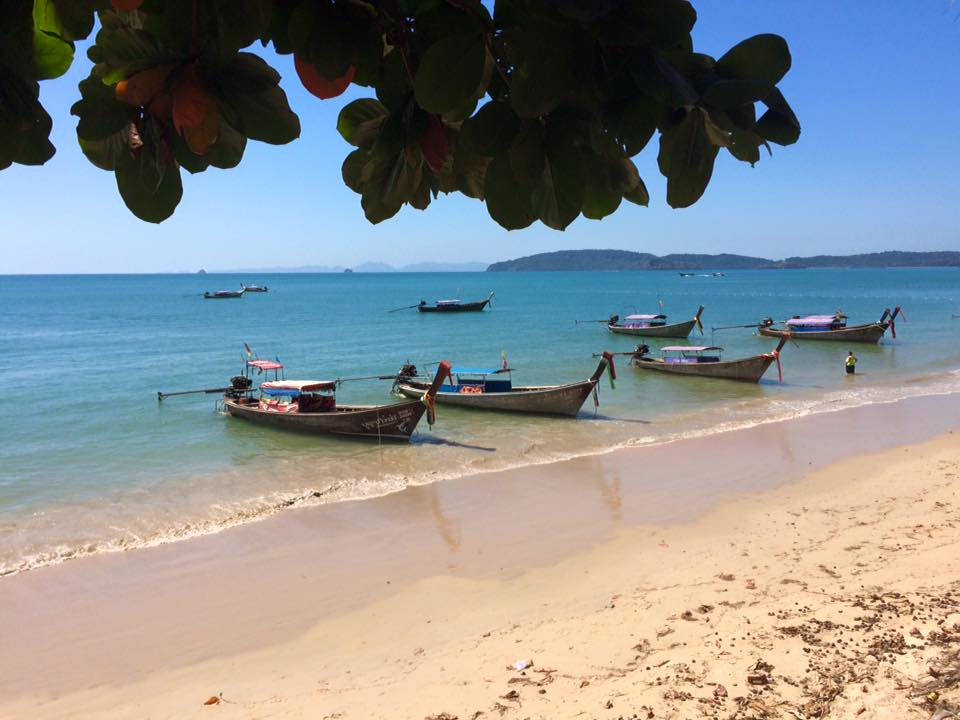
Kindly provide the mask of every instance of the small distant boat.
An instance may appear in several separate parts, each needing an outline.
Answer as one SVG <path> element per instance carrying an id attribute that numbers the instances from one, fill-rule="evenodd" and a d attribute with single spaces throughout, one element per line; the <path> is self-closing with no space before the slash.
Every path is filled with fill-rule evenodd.
<path id="1" fill-rule="evenodd" d="M 667 316 L 663 314 L 633 314 L 625 316 L 621 321 L 618 315 L 612 315 L 607 322 L 608 329 L 611 333 L 646 337 L 687 338 L 695 327 L 699 328 L 702 335 L 703 329 L 700 319 L 704 309 L 702 304 L 692 320 L 679 323 L 667 324 Z"/>
<path id="2" fill-rule="evenodd" d="M 335 393 L 339 384 L 339 380 L 294 380 L 280 379 L 279 372 L 284 366 L 278 362 L 265 360 L 248 360 L 244 374 L 233 378 L 231 387 L 224 393 L 223 408 L 233 417 L 281 429 L 317 434 L 408 441 L 424 413 L 428 412 L 432 425 L 434 397 L 445 377 L 449 377 L 450 363 L 441 361 L 434 379 L 412 400 L 380 405 L 337 405 Z M 275 379 L 261 383 L 258 390 L 252 389 L 252 369 L 262 372 L 273 371 Z"/>
<path id="3" fill-rule="evenodd" d="M 847 325 L 847 317 L 839 311 L 831 315 L 796 316 L 780 323 L 781 327 L 774 327 L 778 324 L 770 318 L 763 320 L 758 327 L 758 332 L 762 335 L 770 337 L 782 337 L 787 334 L 796 340 L 847 341 L 845 342 L 877 343 L 889 327 L 893 338 L 896 338 L 895 320 L 902 312 L 899 305 L 891 312 L 889 308 L 885 309 L 880 319 L 876 322 L 852 326 Z"/>
<path id="4" fill-rule="evenodd" d="M 560 385 L 538 386 L 513 386 L 510 367 L 486 368 L 452 367 L 450 383 L 439 386 L 435 402 L 476 409 L 551 415 L 576 416 L 586 400 L 595 389 L 605 370 L 609 367 L 611 379 L 615 379 L 615 369 L 612 354 L 604 352 L 598 366 L 591 377 L 583 381 Z M 426 379 L 418 378 L 415 366 L 405 365 L 395 383 L 395 390 L 406 397 L 420 397 L 429 386 Z"/>
<path id="5" fill-rule="evenodd" d="M 696 273 L 688 272 L 679 272 L 679 276 L 682 277 L 694 277 Z"/>
<path id="6" fill-rule="evenodd" d="M 471 302 L 463 302 L 458 299 L 438 300 L 432 305 L 423 300 L 416 306 L 419 312 L 424 313 L 457 312 L 476 312 L 483 311 L 491 302 L 495 292 L 491 292 L 488 298 L 481 301 Z"/>
<path id="7" fill-rule="evenodd" d="M 782 373 L 779 356 L 790 335 L 785 334 L 773 351 L 750 357 L 726 361 L 721 359 L 722 348 L 715 346 L 670 346 L 661 348 L 662 358 L 649 357 L 649 348 L 645 345 L 639 345 L 633 354 L 632 364 L 639 369 L 650 370 L 684 376 L 695 376 L 757 383 L 770 365 L 776 362 L 782 383 Z"/>
<path id="8" fill-rule="evenodd" d="M 268 292 L 268 286 L 252 285 L 247 285 L 241 284 L 241 290 L 245 292 L 260 293 L 264 293 Z"/>
<path id="9" fill-rule="evenodd" d="M 244 289 L 235 291 L 229 290 L 221 290 L 213 292 L 205 292 L 203 296 L 206 299 L 222 299 L 239 298 L 243 297 Z"/>

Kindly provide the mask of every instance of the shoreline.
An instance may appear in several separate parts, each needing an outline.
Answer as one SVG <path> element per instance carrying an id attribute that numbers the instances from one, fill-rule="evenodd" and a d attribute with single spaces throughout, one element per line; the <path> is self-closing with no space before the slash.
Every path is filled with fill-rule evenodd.
<path id="1" fill-rule="evenodd" d="M 896 432 L 900 453 L 910 453 L 910 445 L 960 427 L 960 408 L 954 396 L 931 396 L 807 417 L 660 446 L 622 449 L 608 454 L 416 487 L 377 499 L 307 508 L 186 542 L 123 553 L 96 556 L 0 580 L 0 635 L 15 652 L 0 654 L 0 689 L 14 714 L 29 708 L 31 716 L 62 714 L 93 692 L 88 714 L 110 715 L 106 706 L 93 707 L 124 687 L 155 683 L 193 667 L 240 663 L 242 659 L 315 636 L 320 626 L 342 619 L 404 604 L 406 596 L 443 595 L 450 586 L 524 585 L 531 577 L 616 547 L 622 562 L 624 537 L 649 539 L 691 528 L 700 533 L 708 518 L 739 502 L 753 503 L 766 493 L 790 493 L 796 481 L 830 466 L 847 463 L 890 445 Z M 350 664 L 352 642 L 340 637 L 340 658 Z"/>
<path id="2" fill-rule="evenodd" d="M 893 404 L 906 400 L 960 395 L 957 383 L 948 380 L 941 385 L 928 385 L 920 391 L 869 384 L 858 388 L 856 398 L 850 398 L 841 390 L 835 389 L 820 397 L 792 398 L 786 402 L 770 397 L 768 403 L 785 402 L 779 410 L 766 407 L 767 413 L 753 416 L 754 409 L 741 416 L 742 408 L 734 408 L 733 414 L 724 414 L 717 408 L 708 409 L 696 422 L 693 429 L 684 430 L 683 414 L 657 427 L 666 434 L 615 438 L 610 445 L 585 447 L 577 450 L 549 451 L 543 457 L 530 457 L 522 449 L 512 462 L 460 467 L 454 470 L 430 469 L 417 471 L 413 459 L 405 460 L 396 472 L 385 473 L 381 467 L 373 483 L 368 483 L 366 476 L 294 486 L 251 498 L 219 503 L 212 498 L 207 512 L 187 517 L 182 523 L 156 529 L 130 519 L 130 526 L 124 526 L 122 518 L 110 529 L 119 533 L 114 536 L 79 538 L 42 549 L 34 549 L 16 559 L 8 559 L 0 564 L 0 580 L 44 568 L 107 554 L 131 552 L 199 539 L 295 511 L 337 503 L 372 500 L 435 482 L 465 481 L 473 477 L 502 472 L 522 472 L 536 467 L 583 460 L 636 449 L 657 448 L 680 442 L 691 442 L 731 433 L 854 409 Z M 925 374 L 907 381 L 907 386 L 935 381 L 937 376 Z M 959 368 L 941 374 L 940 379 L 960 376 Z M 444 439 L 430 437 L 424 442 L 444 444 Z M 223 471 L 221 482 L 229 482 L 231 473 Z M 899 393 L 887 400 L 883 395 L 891 391 Z M 123 498 L 115 498 L 107 502 L 123 503 Z M 646 421 L 619 420 L 626 423 Z"/>

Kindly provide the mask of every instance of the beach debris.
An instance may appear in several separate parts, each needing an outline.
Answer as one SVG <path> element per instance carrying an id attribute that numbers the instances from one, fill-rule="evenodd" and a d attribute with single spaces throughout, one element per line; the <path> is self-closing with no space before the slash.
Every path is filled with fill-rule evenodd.
<path id="1" fill-rule="evenodd" d="M 519 692 L 516 689 L 508 691 L 505 695 L 500 696 L 501 700 L 502 699 L 519 702 L 520 698 Z"/>
<path id="2" fill-rule="evenodd" d="M 720 580 L 727 582 L 734 581 L 735 579 L 735 575 L 731 573 L 722 573 L 717 576 Z"/>
<path id="3" fill-rule="evenodd" d="M 774 666 L 766 662 L 762 659 L 758 659 L 748 674 L 747 680 L 750 685 L 768 685 L 774 682 L 770 674 Z"/>
<path id="4" fill-rule="evenodd" d="M 724 698 L 728 696 L 728 692 L 724 685 L 719 684 L 713 689 L 713 694 L 715 698 Z"/>
<path id="5" fill-rule="evenodd" d="M 696 621 L 696 618 L 690 610 L 686 610 L 680 615 L 681 619 L 688 621 Z"/>
<path id="6" fill-rule="evenodd" d="M 517 671 L 522 671 L 532 666 L 533 664 L 532 660 L 526 659 L 519 659 L 513 663 L 512 668 Z"/>
<path id="7" fill-rule="evenodd" d="M 441 714 L 430 716 L 426 716 L 423 720 L 458 720 L 458 716 L 445 712 L 439 713 Z"/>
<path id="8" fill-rule="evenodd" d="M 205 706 L 210 706 L 220 704 L 222 700 L 222 693 L 218 696 L 211 696 L 202 704 Z"/>

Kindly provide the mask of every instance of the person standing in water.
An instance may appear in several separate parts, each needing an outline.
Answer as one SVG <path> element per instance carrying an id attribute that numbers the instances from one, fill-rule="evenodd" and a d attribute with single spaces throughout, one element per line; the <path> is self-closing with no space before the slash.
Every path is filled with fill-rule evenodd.
<path id="1" fill-rule="evenodd" d="M 845 366 L 847 374 L 851 375 L 855 374 L 855 370 L 858 359 L 853 353 L 852 351 L 848 351 L 848 355 L 845 360 Z"/>

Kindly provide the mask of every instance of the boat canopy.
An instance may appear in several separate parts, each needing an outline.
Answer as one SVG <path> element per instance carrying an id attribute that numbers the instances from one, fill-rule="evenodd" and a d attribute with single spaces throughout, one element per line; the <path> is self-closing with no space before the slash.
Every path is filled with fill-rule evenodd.
<path id="1" fill-rule="evenodd" d="M 322 391 L 334 391 L 337 385 L 336 381 L 326 380 L 282 380 L 278 381 L 270 381 L 261 383 L 260 390 L 264 393 L 270 395 L 282 395 L 295 397 L 303 393 Z"/>
<path id="2" fill-rule="evenodd" d="M 722 351 L 723 347 L 713 346 L 666 346 L 661 348 L 661 352 L 678 352 L 683 353 L 687 352 L 694 353 L 701 353 L 707 351 Z"/>
<path id="3" fill-rule="evenodd" d="M 789 319 L 786 323 L 788 325 L 829 325 L 839 322 L 841 318 L 835 315 L 813 315 L 809 316 Z"/>
<path id="4" fill-rule="evenodd" d="M 255 359 L 253 360 L 248 360 L 247 365 L 251 367 L 255 367 L 262 371 L 276 370 L 283 369 L 284 366 L 280 363 L 275 361 Z"/>
<path id="5" fill-rule="evenodd" d="M 438 300 L 435 305 L 458 305 L 462 303 L 459 299 L 449 299 L 445 300 Z"/>
<path id="6" fill-rule="evenodd" d="M 451 374 L 462 375 L 492 375 L 505 372 L 509 372 L 510 368 L 497 368 L 499 367 L 489 368 L 463 367 L 451 367 Z"/>
<path id="7" fill-rule="evenodd" d="M 645 320 L 662 319 L 666 319 L 667 316 L 663 314 L 632 314 L 627 316 L 623 319 L 628 320 Z"/>

